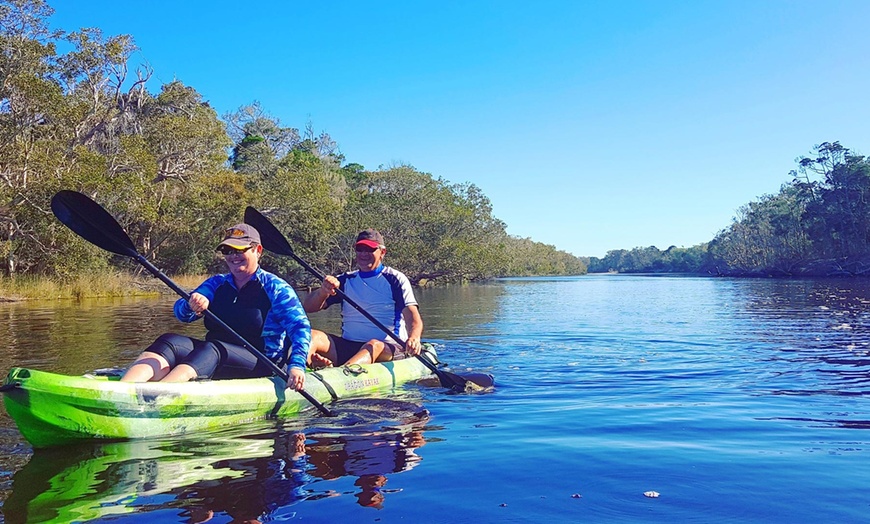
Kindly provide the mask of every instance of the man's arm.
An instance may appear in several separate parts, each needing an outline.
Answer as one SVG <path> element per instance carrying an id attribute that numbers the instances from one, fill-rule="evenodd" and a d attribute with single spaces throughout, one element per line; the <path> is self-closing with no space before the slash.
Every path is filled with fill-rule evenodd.
<path id="1" fill-rule="evenodd" d="M 417 305 L 410 305 L 403 308 L 402 314 L 408 331 L 408 337 L 406 349 L 410 355 L 418 355 L 421 351 L 421 338 L 423 330 L 423 322 L 418 309 Z"/>
<path id="2" fill-rule="evenodd" d="M 336 294 L 335 289 L 339 288 L 339 282 L 337 278 L 333 276 L 326 276 L 321 287 L 307 295 L 303 302 L 303 307 L 306 312 L 311 313 L 319 311 L 325 308 L 327 299 Z"/>

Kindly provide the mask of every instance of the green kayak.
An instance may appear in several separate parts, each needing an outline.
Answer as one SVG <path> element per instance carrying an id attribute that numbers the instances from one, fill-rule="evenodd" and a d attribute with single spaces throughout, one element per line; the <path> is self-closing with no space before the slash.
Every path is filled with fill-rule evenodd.
<path id="1" fill-rule="evenodd" d="M 236 425 L 252 420 L 273 417 L 291 417 L 314 406 L 294 390 L 285 390 L 283 381 L 277 377 L 173 383 L 122 383 L 117 377 L 95 376 L 69 376 L 23 368 L 12 368 L 2 386 L 6 411 L 15 421 L 24 438 L 35 448 L 45 448 L 83 440 L 106 439 L 130 439 L 178 435 Z M 415 357 L 396 361 L 309 371 L 305 384 L 305 391 L 323 404 L 341 398 L 357 397 L 393 388 L 404 383 L 428 376 L 430 370 Z M 437 362 L 433 348 L 427 344 L 423 350 L 433 362 Z"/>

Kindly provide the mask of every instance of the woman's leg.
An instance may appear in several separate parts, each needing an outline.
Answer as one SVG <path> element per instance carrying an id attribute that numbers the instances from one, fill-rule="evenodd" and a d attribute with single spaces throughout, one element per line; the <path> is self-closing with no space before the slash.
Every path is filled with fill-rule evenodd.
<path id="1" fill-rule="evenodd" d="M 122 377 L 120 381 L 134 382 L 159 381 L 168 375 L 176 362 L 182 359 L 194 349 L 194 340 L 188 337 L 171 333 L 167 333 L 158 337 L 149 347 L 145 349 Z"/>
<path id="2" fill-rule="evenodd" d="M 197 370 L 188 364 L 179 364 L 163 377 L 160 381 L 165 382 L 186 382 L 197 378 L 198 374 Z"/>
<path id="3" fill-rule="evenodd" d="M 124 382 L 145 382 L 153 380 L 161 380 L 169 371 L 169 364 L 162 355 L 148 351 L 143 351 L 132 365 L 124 374 L 120 380 Z"/>
<path id="4" fill-rule="evenodd" d="M 252 353 L 243 347 L 234 344 L 222 342 L 214 342 L 219 349 L 221 356 L 220 362 L 216 370 L 213 374 L 213 379 L 253 378 L 273 375 L 271 368 L 264 364 Z"/>
<path id="5" fill-rule="evenodd" d="M 204 341 L 193 339 L 193 348 L 187 355 L 178 359 L 178 363 L 161 381 L 166 382 L 184 382 L 199 378 L 212 378 L 215 372 L 226 358 L 226 352 L 221 342 Z"/>

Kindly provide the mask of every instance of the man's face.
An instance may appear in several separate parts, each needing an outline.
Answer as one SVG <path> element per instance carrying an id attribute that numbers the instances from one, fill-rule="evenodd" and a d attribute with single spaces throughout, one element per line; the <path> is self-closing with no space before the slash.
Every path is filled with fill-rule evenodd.
<path id="1" fill-rule="evenodd" d="M 367 272 L 375 270 L 381 263 L 386 251 L 386 248 L 372 248 L 362 244 L 355 245 L 357 267 L 358 267 L 360 271 Z"/>

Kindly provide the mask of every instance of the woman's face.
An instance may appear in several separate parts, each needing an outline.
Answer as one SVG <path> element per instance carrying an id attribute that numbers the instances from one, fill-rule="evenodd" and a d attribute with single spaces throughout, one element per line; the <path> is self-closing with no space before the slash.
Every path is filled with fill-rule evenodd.
<path id="1" fill-rule="evenodd" d="M 237 278 L 247 277 L 253 275 L 258 267 L 258 261 L 263 248 L 260 244 L 243 249 L 222 250 L 222 253 L 226 252 L 223 256 L 230 273 Z"/>

